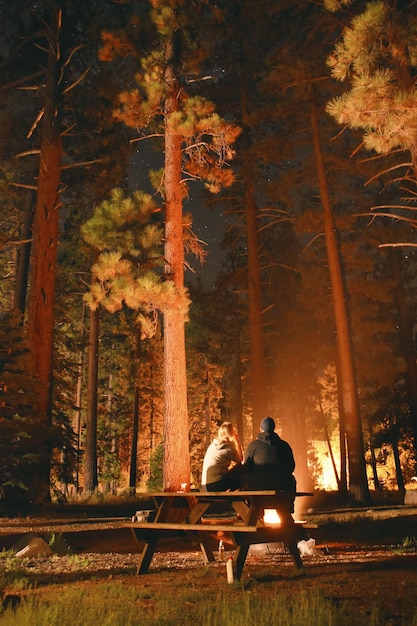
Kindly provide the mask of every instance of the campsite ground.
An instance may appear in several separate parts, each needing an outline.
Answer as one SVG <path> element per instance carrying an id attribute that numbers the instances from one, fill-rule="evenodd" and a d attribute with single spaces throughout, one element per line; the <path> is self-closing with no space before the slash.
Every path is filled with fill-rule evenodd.
<path id="1" fill-rule="evenodd" d="M 412 623 L 412 616 L 417 615 L 417 508 L 396 506 L 359 510 L 336 510 L 307 515 L 308 520 L 318 526 L 309 532 L 315 543 L 313 554 L 304 556 L 304 571 L 295 573 L 291 558 L 283 550 L 282 545 L 257 546 L 250 549 L 238 590 L 260 591 L 266 600 L 279 592 L 300 593 L 319 589 L 322 595 L 338 606 L 346 602 L 360 613 L 370 613 L 376 605 L 386 616 L 386 624 Z M 105 523 L 84 516 L 67 519 L 62 515 L 54 517 L 2 519 L 0 526 L 0 550 L 9 550 L 22 532 L 33 532 L 50 540 L 52 532 L 56 543 L 70 548 L 71 553 L 22 559 L 18 567 L 29 583 L 23 594 L 39 593 L 53 585 L 57 592 L 63 587 L 74 585 L 93 586 L 100 580 L 122 580 L 124 586 L 135 586 L 154 591 L 160 589 L 162 594 L 176 593 L 182 589 L 195 590 L 196 599 L 200 589 L 214 597 L 227 587 L 225 562 L 217 562 L 204 566 L 197 541 L 189 537 L 165 539 L 153 560 L 148 574 L 136 577 L 136 567 L 140 545 L 135 542 L 128 528 L 115 528 L 111 520 Z M 16 592 L 11 588 L 2 590 L 5 595 Z M 224 536 L 227 551 L 233 548 Z M 213 536 L 213 548 L 220 538 Z M 5 560 L 0 565 L 6 567 Z"/>

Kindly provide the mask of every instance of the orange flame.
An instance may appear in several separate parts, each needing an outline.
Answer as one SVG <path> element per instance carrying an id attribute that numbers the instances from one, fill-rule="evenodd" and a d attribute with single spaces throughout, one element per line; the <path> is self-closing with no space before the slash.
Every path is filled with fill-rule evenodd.
<path id="1" fill-rule="evenodd" d="M 278 525 L 282 522 L 281 521 L 278 514 L 276 509 L 265 509 L 264 512 L 263 520 L 266 526 L 267 525 Z"/>

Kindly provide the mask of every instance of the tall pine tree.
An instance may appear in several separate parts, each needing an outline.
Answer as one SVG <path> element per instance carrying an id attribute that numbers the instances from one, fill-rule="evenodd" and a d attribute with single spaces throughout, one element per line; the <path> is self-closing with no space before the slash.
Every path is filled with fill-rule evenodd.
<path id="1" fill-rule="evenodd" d="M 199 2 L 190 7 L 182 0 L 151 0 L 151 28 L 159 42 L 141 61 L 141 74 L 136 74 L 137 88 L 120 96 L 117 118 L 141 133 L 160 135 L 163 143 L 163 173 L 157 185 L 164 202 L 165 245 L 164 256 L 165 263 L 164 274 L 165 281 L 173 286 L 176 296 L 164 311 L 164 391 L 165 409 L 164 444 L 164 488 L 168 491 L 177 491 L 183 483 L 190 483 L 190 474 L 185 341 L 185 323 L 187 315 L 188 297 L 184 287 L 184 231 L 183 202 L 187 195 L 187 180 L 204 180 L 209 191 L 216 192 L 223 186 L 233 182 L 232 171 L 223 168 L 234 156 L 232 144 L 240 132 L 235 125 L 220 118 L 211 102 L 187 90 L 181 79 L 185 63 L 191 72 L 198 72 L 199 51 L 191 36 L 193 22 L 210 17 L 209 3 Z M 105 54 L 107 59 L 112 48 L 117 50 L 118 39 L 106 33 Z"/>

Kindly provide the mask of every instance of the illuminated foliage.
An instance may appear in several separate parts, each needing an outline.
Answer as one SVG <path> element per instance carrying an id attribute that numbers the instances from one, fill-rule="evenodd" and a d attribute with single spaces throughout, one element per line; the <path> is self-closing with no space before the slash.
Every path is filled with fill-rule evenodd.
<path id="1" fill-rule="evenodd" d="M 345 28 L 342 41 L 336 45 L 327 62 L 333 77 L 340 81 L 350 81 L 351 89 L 328 103 L 327 110 L 340 124 L 348 124 L 352 129 L 364 129 L 363 141 L 366 147 L 379 153 L 386 154 L 396 148 L 407 149 L 411 152 L 415 173 L 417 172 L 417 92 L 415 86 L 415 72 L 417 68 L 417 17 L 404 2 L 402 7 L 393 7 L 391 3 L 384 1 L 367 3 L 364 11 L 352 19 L 350 26 Z"/>
<path id="2" fill-rule="evenodd" d="M 188 307 L 188 298 L 185 289 L 181 297 L 171 281 L 162 280 L 161 271 L 156 271 L 162 262 L 162 243 L 163 229 L 156 216 L 159 210 L 150 195 L 137 191 L 130 197 L 126 197 L 121 189 L 114 189 L 110 198 L 96 208 L 92 217 L 83 225 L 82 230 L 85 240 L 93 247 L 101 252 L 92 269 L 93 284 L 85 299 L 93 311 L 101 304 L 110 314 L 121 310 L 124 304 L 133 310 L 138 311 L 136 319 L 141 328 L 142 336 L 150 336 L 154 334 L 157 321 L 156 312 L 177 306 L 182 307 L 186 314 Z"/>

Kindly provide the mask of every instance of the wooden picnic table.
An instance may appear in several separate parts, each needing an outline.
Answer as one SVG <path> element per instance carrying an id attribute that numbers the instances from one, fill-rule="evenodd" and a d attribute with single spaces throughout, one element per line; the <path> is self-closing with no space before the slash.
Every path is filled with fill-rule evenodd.
<path id="1" fill-rule="evenodd" d="M 306 523 L 302 521 L 294 521 L 292 515 L 288 513 L 288 502 L 294 495 L 283 491 L 263 490 L 252 491 L 205 492 L 201 491 L 179 492 L 163 492 L 143 494 L 143 498 L 149 507 L 149 502 L 154 503 L 147 520 L 138 521 L 135 516 L 127 523 L 131 528 L 136 540 L 145 542 L 137 569 L 138 574 L 147 573 L 153 556 L 157 548 L 159 539 L 170 534 L 192 533 L 197 534 L 205 562 L 214 562 L 214 557 L 208 534 L 218 532 L 230 534 L 235 546 L 233 561 L 235 579 L 239 580 L 242 573 L 248 551 L 252 544 L 282 542 L 290 553 L 297 569 L 303 566 L 297 542 L 307 538 Z M 229 505 L 232 515 L 226 519 L 212 519 L 213 511 L 220 504 Z M 276 509 L 281 521 L 279 524 L 269 524 L 264 519 L 264 509 Z M 313 496 L 311 492 L 297 492 L 296 497 Z"/>

